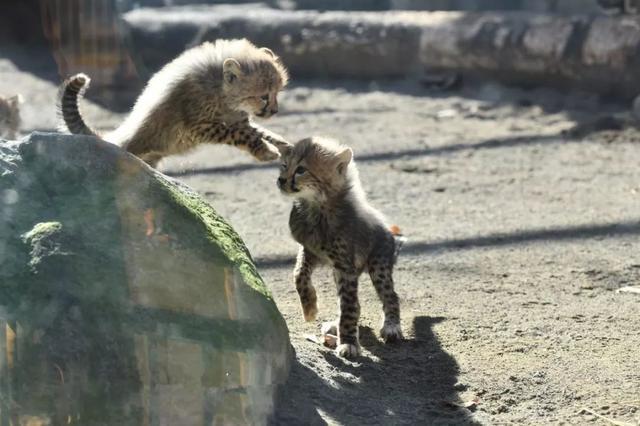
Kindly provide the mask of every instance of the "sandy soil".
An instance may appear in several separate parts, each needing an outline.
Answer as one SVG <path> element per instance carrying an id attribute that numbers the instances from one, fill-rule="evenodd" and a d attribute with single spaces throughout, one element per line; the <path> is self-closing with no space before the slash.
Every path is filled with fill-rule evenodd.
<path id="1" fill-rule="evenodd" d="M 276 189 L 277 165 L 261 165 L 229 147 L 209 146 L 161 164 L 161 169 L 199 190 L 234 226 L 247 243 L 288 324 L 297 359 L 282 398 L 276 424 L 584 424 L 606 424 L 605 420 L 583 411 L 585 407 L 608 418 L 637 424 L 640 420 L 640 296 L 615 292 L 640 280 L 640 133 L 631 129 L 594 132 L 588 125 L 580 132 L 566 132 L 578 123 L 592 123 L 620 108 L 591 96 L 548 91 L 508 89 L 490 84 L 476 84 L 448 93 L 430 92 L 415 82 L 365 83 L 339 82 L 299 82 L 281 96 L 281 113 L 265 124 L 293 140 L 313 134 L 332 135 L 353 147 L 369 199 L 409 237 L 394 274 L 401 300 L 405 341 L 386 347 L 377 336 L 382 311 L 367 277 L 361 277 L 361 340 L 364 356 L 350 362 L 337 357 L 329 350 L 305 339 L 305 334 L 318 334 L 320 322 L 336 316 L 336 294 L 327 269 L 314 276 L 322 308 L 317 323 L 304 323 L 291 276 L 296 247 L 289 235 L 287 221 L 290 204 Z M 15 61 L 0 60 L 0 93 L 22 92 L 25 97 L 25 130 L 54 128 L 55 83 L 43 73 L 20 73 Z M 123 116 L 90 103 L 85 109 L 90 121 L 103 129 L 115 125 Z"/>

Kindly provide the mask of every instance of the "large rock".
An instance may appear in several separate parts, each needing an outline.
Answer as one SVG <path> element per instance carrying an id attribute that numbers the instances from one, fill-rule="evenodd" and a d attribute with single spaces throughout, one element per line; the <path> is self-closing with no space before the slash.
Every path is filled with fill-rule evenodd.
<path id="1" fill-rule="evenodd" d="M 460 72 L 531 84 L 567 85 L 630 98 L 640 91 L 640 56 L 640 17 L 630 16 L 615 17 L 583 15 L 569 16 L 515 12 L 468 13 L 464 12 L 347 12 L 286 11 L 256 7 L 249 9 L 236 7 L 194 6 L 156 9 L 141 9 L 129 12 L 124 17 L 131 27 L 133 39 L 144 61 L 154 70 L 170 60 L 187 47 L 218 38 L 246 37 L 258 44 L 268 46 L 281 55 L 294 77 L 353 77 L 366 79 L 415 76 L 427 69 Z"/>
<path id="2" fill-rule="evenodd" d="M 271 412 L 275 387 L 286 379 L 291 354 L 287 328 L 240 238 L 226 222 L 196 194 L 160 174 L 115 146 L 89 137 L 35 134 L 20 142 L 0 142 L 0 384 L 2 406 L 0 422 L 50 424 L 264 424 Z"/>

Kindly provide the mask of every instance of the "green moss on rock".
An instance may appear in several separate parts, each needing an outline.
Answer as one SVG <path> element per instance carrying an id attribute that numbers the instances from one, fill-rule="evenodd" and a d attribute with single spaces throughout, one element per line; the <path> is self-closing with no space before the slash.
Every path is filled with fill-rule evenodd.
<path id="1" fill-rule="evenodd" d="M 142 388 L 147 385 L 137 366 L 151 361 L 140 355 L 164 346 L 186 348 L 195 354 L 209 354 L 202 374 L 217 391 L 255 386 L 269 390 L 286 379 L 291 353 L 287 327 L 240 237 L 222 217 L 193 191 L 155 171 L 114 145 L 92 138 L 35 133 L 21 143 L 0 142 L 0 311 L 0 319 L 19 325 L 21 342 L 20 375 L 12 379 L 22 384 L 10 397 L 25 407 L 33 407 L 33 412 L 57 410 L 50 389 L 59 383 L 59 376 L 42 374 L 60 368 L 66 374 L 84 374 L 72 396 L 88 425 L 94 420 L 114 424 L 140 424 Z M 251 371 L 249 383 L 243 377 L 212 374 L 221 368 L 216 362 L 226 365 L 242 364 L 237 371 Z M 183 374 L 178 370 L 174 377 L 177 381 Z M 7 390 L 0 387 L 0 400 Z"/>
<path id="2" fill-rule="evenodd" d="M 261 277 L 246 246 L 240 237 L 226 221 L 208 204 L 198 195 L 189 189 L 177 186 L 160 176 L 159 181 L 164 185 L 174 202 L 179 205 L 187 208 L 194 218 L 205 226 L 205 233 L 209 242 L 219 247 L 239 269 L 247 284 L 271 300 L 272 296 Z"/>

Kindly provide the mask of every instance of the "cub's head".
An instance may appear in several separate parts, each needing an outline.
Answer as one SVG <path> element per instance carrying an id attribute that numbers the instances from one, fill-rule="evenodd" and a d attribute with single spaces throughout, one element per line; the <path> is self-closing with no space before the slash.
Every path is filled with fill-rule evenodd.
<path id="1" fill-rule="evenodd" d="M 322 201 L 344 190 L 350 183 L 350 166 L 353 154 L 351 149 L 332 140 L 324 138 L 315 137 L 304 139 L 293 145 L 279 146 L 282 162 L 280 173 L 277 184 L 282 193 L 299 198 Z"/>
<path id="2" fill-rule="evenodd" d="M 278 112 L 278 106 L 277 95 L 288 82 L 288 74 L 280 60 L 269 48 L 257 48 L 247 41 L 243 40 L 246 47 L 235 56 L 224 60 L 223 65 L 223 90 L 226 97 L 236 109 L 258 117 L 267 118 Z"/>

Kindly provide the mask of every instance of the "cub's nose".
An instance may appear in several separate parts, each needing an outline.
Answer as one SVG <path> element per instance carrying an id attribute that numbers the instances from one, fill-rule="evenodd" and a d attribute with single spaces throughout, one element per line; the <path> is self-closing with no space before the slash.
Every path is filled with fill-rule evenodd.
<path id="1" fill-rule="evenodd" d="M 278 108 L 276 107 L 274 107 L 270 109 L 270 115 L 274 115 L 278 113 Z"/>
<path id="2" fill-rule="evenodd" d="M 277 184 L 279 188 L 284 188 L 286 181 L 286 179 L 282 177 L 281 177 L 277 179 Z"/>

